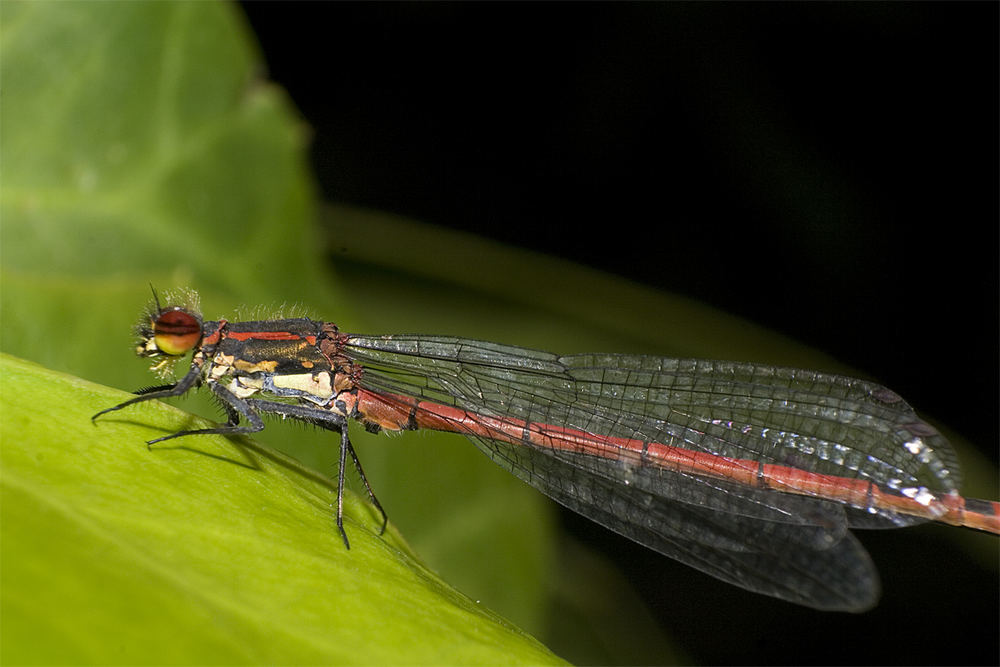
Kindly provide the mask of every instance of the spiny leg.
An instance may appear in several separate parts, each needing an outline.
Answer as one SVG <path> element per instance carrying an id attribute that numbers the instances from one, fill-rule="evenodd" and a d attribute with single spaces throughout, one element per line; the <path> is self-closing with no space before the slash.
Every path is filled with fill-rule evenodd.
<path id="1" fill-rule="evenodd" d="M 336 523 L 341 534 L 346 548 L 350 550 L 350 544 L 343 525 L 343 493 L 345 478 L 346 455 L 347 451 L 350 446 L 347 434 L 346 426 L 341 429 L 341 443 L 339 459 Z"/>
<path id="2" fill-rule="evenodd" d="M 359 460 L 349 438 L 347 419 L 342 415 L 317 408 L 252 398 L 246 400 L 246 404 L 253 410 L 287 416 L 330 430 L 338 431 L 341 436 L 341 446 L 339 460 L 337 503 L 337 524 L 346 547 L 350 548 L 349 541 L 343 526 L 343 492 L 345 475 L 346 457 L 349 452 L 370 499 L 383 518 L 380 534 L 384 533 L 389 518 L 374 493 L 365 475 Z"/>
<path id="3" fill-rule="evenodd" d="M 374 493 L 365 475 L 359 459 L 352 445 L 346 435 L 347 431 L 346 426 L 342 433 L 342 453 L 346 443 L 347 450 L 350 454 L 360 478 L 365 487 L 371 501 L 382 516 L 382 524 L 380 530 L 380 535 L 384 534 L 387 524 L 388 518 L 386 513 Z M 341 465 L 343 470 L 343 452 L 341 458 Z"/>
<path id="4" fill-rule="evenodd" d="M 210 387 L 212 391 L 222 402 L 228 417 L 227 425 L 204 429 L 185 430 L 148 441 L 148 445 L 183 436 L 199 434 L 205 435 L 209 434 L 232 435 L 256 433 L 264 429 L 264 423 L 255 409 L 246 401 L 238 397 L 224 387 L 216 383 L 211 383 Z M 243 417 L 250 423 L 246 426 L 239 426 L 239 416 Z"/>
<path id="5" fill-rule="evenodd" d="M 135 392 L 137 396 L 110 408 L 101 411 L 92 416 L 92 421 L 105 414 L 116 411 L 131 405 L 145 401 L 183 395 L 198 383 L 203 362 L 200 357 L 196 357 L 191 367 L 185 376 L 175 384 L 150 387 Z"/>

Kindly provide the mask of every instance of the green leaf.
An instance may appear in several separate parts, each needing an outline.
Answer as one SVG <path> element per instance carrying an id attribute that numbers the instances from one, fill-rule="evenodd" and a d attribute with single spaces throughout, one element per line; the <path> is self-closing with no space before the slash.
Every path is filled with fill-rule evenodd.
<path id="1" fill-rule="evenodd" d="M 49 261 L 58 265 L 60 274 L 85 278 L 105 262 L 113 262 L 118 273 L 177 271 L 179 262 L 223 267 L 245 281 L 260 274 L 245 257 L 291 253 L 302 259 L 306 250 L 283 238 L 299 234 L 307 223 L 302 154 L 304 129 L 294 121 L 282 91 L 255 79 L 258 68 L 253 44 L 237 26 L 231 4 L 201 6 L 197 3 L 96 3 L 56 5 L 13 2 L 4 4 L 3 70 L 5 86 L 3 159 L 14 168 L 5 169 L 4 206 L 12 219 L 11 242 L 42 236 L 51 243 L 43 248 L 31 243 L 32 252 L 8 252 L 4 257 L 8 270 L 37 273 Z M 291 277 L 303 279 L 312 261 Z M 253 224 L 258 234 L 242 233 Z"/>
<path id="2" fill-rule="evenodd" d="M 535 640 L 452 589 L 427 569 L 392 529 L 379 538 L 380 518 L 372 507 L 348 496 L 346 525 L 353 547 L 346 551 L 334 523 L 335 483 L 252 441 L 209 436 L 145 447 L 143 441 L 193 424 L 190 416 L 155 401 L 90 420 L 92 413 L 124 399 L 126 395 L 3 355 L 0 359 L 3 460 L 3 660 L 4 664 L 51 663 L 344 663 L 413 664 L 550 663 L 559 661 Z"/>

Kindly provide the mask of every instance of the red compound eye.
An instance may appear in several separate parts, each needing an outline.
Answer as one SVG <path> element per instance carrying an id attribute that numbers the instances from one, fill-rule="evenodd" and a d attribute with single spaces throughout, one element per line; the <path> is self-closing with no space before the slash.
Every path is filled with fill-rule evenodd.
<path id="1" fill-rule="evenodd" d="M 159 351 L 168 355 L 179 356 L 184 354 L 195 347 L 201 339 L 202 333 L 201 323 L 197 317 L 179 307 L 161 312 L 153 324 L 154 340 Z"/>

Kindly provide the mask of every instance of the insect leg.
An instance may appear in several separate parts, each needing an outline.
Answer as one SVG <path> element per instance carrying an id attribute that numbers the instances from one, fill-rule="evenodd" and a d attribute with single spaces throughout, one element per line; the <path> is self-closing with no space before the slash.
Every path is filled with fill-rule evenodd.
<path id="1" fill-rule="evenodd" d="M 343 524 L 343 491 L 345 475 L 346 457 L 349 452 L 372 502 L 380 513 L 383 519 L 380 534 L 384 533 L 388 518 L 367 480 L 359 459 L 349 439 L 347 419 L 342 415 L 317 408 L 251 398 L 246 401 L 250 408 L 263 412 L 274 413 L 293 418 L 330 430 L 338 431 L 341 435 L 341 444 L 339 462 L 337 511 L 337 523 L 346 547 L 351 548 Z"/>
<path id="2" fill-rule="evenodd" d="M 343 492 L 345 476 L 346 456 L 347 450 L 350 446 L 348 438 L 348 430 L 346 426 L 341 429 L 341 443 L 339 459 L 336 523 L 344 541 L 345 546 L 349 551 L 350 545 L 346 532 L 343 526 Z"/>
<path id="3" fill-rule="evenodd" d="M 387 524 L 388 518 L 386 513 L 374 493 L 365 475 L 359 459 L 350 441 L 344 437 L 346 433 L 346 427 L 342 435 L 342 443 L 341 447 L 342 453 L 341 457 L 343 460 L 343 451 L 345 447 L 350 454 L 360 478 L 373 504 L 382 516 L 382 524 L 380 530 L 380 535 L 384 534 Z M 341 467 L 343 471 L 344 462 L 341 460 Z M 341 472 L 341 478 L 344 474 Z"/>
<path id="4" fill-rule="evenodd" d="M 197 434 L 220 434 L 225 435 L 254 433 L 264 429 L 264 423 L 254 408 L 245 400 L 238 397 L 218 383 L 210 383 L 211 391 L 223 402 L 229 419 L 226 425 L 205 429 L 186 430 L 148 441 L 149 445 L 178 437 Z M 250 424 L 246 426 L 238 426 L 241 414 Z"/>
<path id="5" fill-rule="evenodd" d="M 92 420 L 96 420 L 100 415 L 119 410 L 128 406 L 145 401 L 182 395 L 191 389 L 197 382 L 200 376 L 203 362 L 196 358 L 186 375 L 174 385 L 168 385 L 140 390 L 137 396 L 113 407 L 101 411 L 92 416 Z"/>

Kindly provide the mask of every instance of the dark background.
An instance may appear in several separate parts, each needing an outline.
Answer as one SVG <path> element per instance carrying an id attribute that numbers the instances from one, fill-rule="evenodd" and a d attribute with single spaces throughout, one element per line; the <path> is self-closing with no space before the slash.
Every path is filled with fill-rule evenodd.
<path id="1" fill-rule="evenodd" d="M 297 4 L 244 3 L 273 79 L 286 88 L 314 131 L 312 159 L 324 198 L 390 211 L 565 257 L 703 301 L 801 339 L 870 374 L 966 437 L 996 462 L 998 414 L 998 94 L 997 4 Z M 799 613 L 778 622 L 788 605 L 749 610 L 715 600 L 715 618 L 704 618 L 704 608 L 663 622 L 692 640 L 692 658 L 699 661 L 931 663 L 997 662 L 997 595 L 995 573 L 990 591 L 973 577 L 969 589 L 860 617 Z M 873 553 L 911 549 L 933 581 L 936 566 L 920 550 L 940 548 L 897 533 L 865 538 Z M 645 553 L 615 541 L 609 549 L 642 563 Z M 648 590 L 648 599 L 682 593 Z"/>

